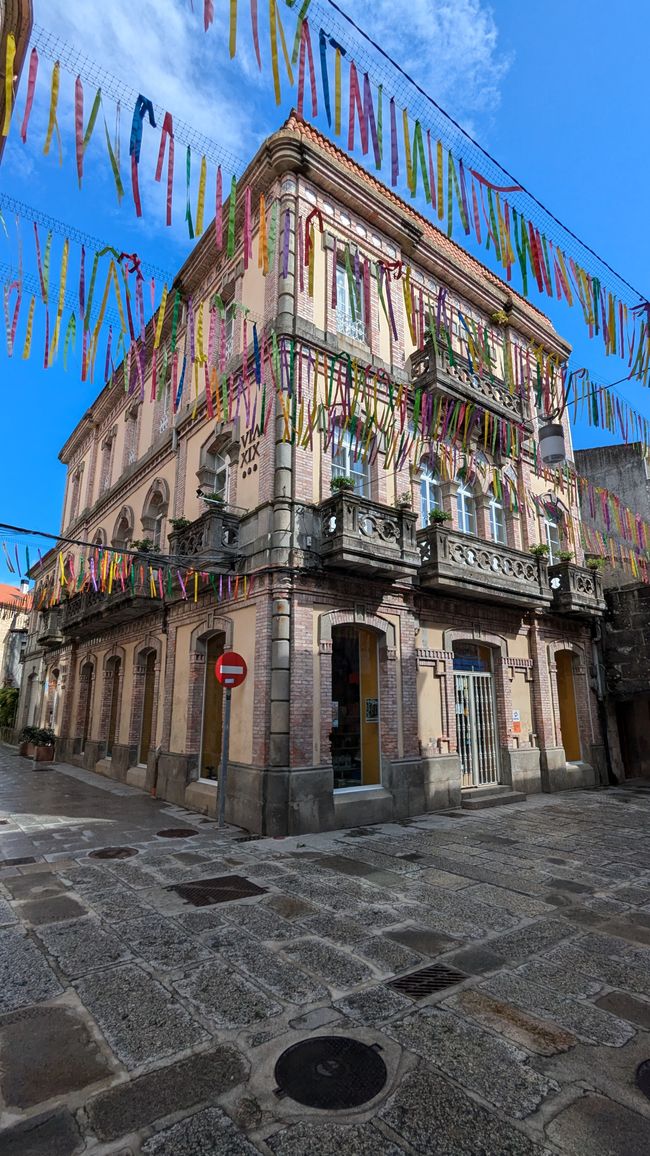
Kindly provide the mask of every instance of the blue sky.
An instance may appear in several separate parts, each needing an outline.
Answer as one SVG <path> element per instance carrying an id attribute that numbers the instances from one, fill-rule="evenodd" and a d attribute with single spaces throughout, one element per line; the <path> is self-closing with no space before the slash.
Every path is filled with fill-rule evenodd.
<path id="1" fill-rule="evenodd" d="M 413 73 L 418 81 L 542 202 L 644 294 L 650 293 L 647 271 L 650 242 L 645 224 L 647 168 L 641 125 L 647 94 L 647 43 L 650 15 L 642 0 L 619 0 L 615 9 L 581 0 L 492 0 L 410 0 L 408 21 L 396 22 L 394 0 L 341 0 L 341 6 Z M 265 70 L 258 76 L 246 22 L 242 25 L 236 61 L 227 59 L 226 3 L 216 4 L 216 24 L 204 35 L 201 18 L 202 0 L 164 0 L 115 0 L 102 6 L 83 0 L 35 0 L 35 23 L 60 37 L 62 59 L 75 50 L 98 62 L 128 90 L 143 93 L 244 161 L 266 134 L 279 126 L 291 107 L 291 92 L 277 109 L 273 104 L 267 38 L 261 36 Z M 164 190 L 151 181 L 160 136 L 145 127 L 142 164 L 143 220 L 135 219 L 127 178 L 126 156 L 133 101 L 122 108 L 122 168 L 127 194 L 118 208 L 99 123 L 87 154 L 83 190 L 76 189 L 71 74 L 62 69 L 60 114 L 64 165 L 58 166 L 56 145 L 43 157 L 51 63 L 43 54 L 27 146 L 22 145 L 14 122 L 0 170 L 0 191 L 173 273 L 191 249 L 179 210 L 184 193 L 181 183 L 175 184 L 175 227 L 164 229 Z M 31 359 L 21 360 L 27 304 L 24 300 L 16 354 L 9 359 L 4 338 L 0 339 L 0 393 L 3 405 L 3 450 L 0 460 L 0 521 L 57 531 L 65 476 L 57 452 L 101 386 L 80 383 L 77 360 L 65 374 L 59 362 L 45 373 L 42 368 L 43 335 L 37 322 Z M 545 299 L 540 303 L 574 347 L 573 366 L 589 365 L 595 379 L 607 383 L 625 375 L 625 364 L 605 356 L 598 341 L 589 341 L 578 311 Z M 4 210 L 9 239 L 0 230 L 0 264 L 16 263 L 16 234 L 12 214 Z M 573 432 L 576 447 L 611 442 L 609 436 L 580 423 Z M 650 417 L 647 391 L 628 382 L 619 389 L 634 407 Z M 35 273 L 31 225 L 21 224 L 26 270 Z M 54 238 L 52 283 L 57 287 L 61 240 Z M 18 121 L 23 115 L 26 69 L 18 101 Z M 114 128 L 115 105 L 106 99 L 109 128 Z M 0 581 L 16 581 L 0 560 Z M 86 117 L 95 86 L 85 84 Z M 184 149 L 177 145 L 177 178 L 181 171 Z M 193 159 L 195 181 L 200 154 Z"/>

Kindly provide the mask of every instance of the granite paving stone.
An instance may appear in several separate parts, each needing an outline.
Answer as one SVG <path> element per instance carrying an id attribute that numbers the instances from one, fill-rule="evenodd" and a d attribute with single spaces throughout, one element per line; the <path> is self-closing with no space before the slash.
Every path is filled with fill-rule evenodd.
<path id="1" fill-rule="evenodd" d="M 466 893 L 469 898 L 473 898 L 491 906 L 501 907 L 506 911 L 514 915 L 526 916 L 531 918 L 551 912 L 553 909 L 551 905 L 541 900 L 511 890 L 505 886 L 497 886 L 486 884 L 477 884 L 470 887 Z"/>
<path id="2" fill-rule="evenodd" d="M 202 1103 L 211 1101 L 245 1081 L 248 1066 L 241 1053 L 231 1046 L 222 1045 L 209 1052 L 203 1052 L 110 1089 L 91 1100 L 86 1109 L 93 1132 L 101 1142 L 112 1141 L 152 1123 L 161 1118 Z"/>
<path id="3" fill-rule="evenodd" d="M 259 1156 L 260 1150 L 254 1145 L 238 1130 L 230 1118 L 218 1108 L 207 1108 L 158 1133 L 144 1142 L 141 1151 L 143 1156 Z"/>
<path id="4" fill-rule="evenodd" d="M 602 954 L 597 945 L 597 936 L 585 936 L 578 941 L 557 948 L 546 956 L 549 961 L 569 970 L 574 969 L 604 982 L 613 987 L 626 989 L 641 995 L 646 995 L 650 989 L 650 953 L 641 950 L 636 951 L 627 943 L 622 951 L 616 944 L 625 943 L 619 939 L 611 938 L 611 955 Z"/>
<path id="5" fill-rule="evenodd" d="M 325 914 L 319 914 L 306 917 L 300 920 L 300 934 L 304 936 L 305 932 L 316 936 L 325 938 L 344 945 L 356 946 L 365 940 L 368 936 L 368 928 L 355 919 Z"/>
<path id="6" fill-rule="evenodd" d="M 567 923 L 557 919 L 541 920 L 490 940 L 490 949 L 503 956 L 513 962 L 524 959 L 531 955 L 542 953 L 552 946 L 575 935 L 575 930 Z"/>
<path id="7" fill-rule="evenodd" d="M 159 915 L 152 914 L 143 918 L 127 919 L 115 925 L 115 930 L 128 946 L 134 954 L 158 969 L 170 970 L 188 965 L 210 957 L 211 953 L 205 944 L 188 935 L 186 930 L 178 926 L 171 920 Z"/>
<path id="8" fill-rule="evenodd" d="M 152 914 L 150 906 L 140 899 L 140 893 L 123 886 L 118 883 L 117 887 L 98 893 L 93 892 L 87 896 L 87 901 L 97 913 L 106 921 L 118 923 L 130 918 Z"/>
<path id="9" fill-rule="evenodd" d="M 561 1147 L 562 1152 L 569 1156 L 619 1156 L 647 1156 L 649 1146 L 650 1126 L 648 1119 L 603 1096 L 587 1094 L 571 1104 L 556 1116 L 546 1128 L 548 1139 Z"/>
<path id="10" fill-rule="evenodd" d="M 265 941 L 281 941 L 293 939 L 299 937 L 301 933 L 292 923 L 278 915 L 267 907 L 263 907 L 259 904 L 250 904 L 237 909 L 227 906 L 223 909 L 225 919 L 244 929 L 255 937 Z"/>
<path id="11" fill-rule="evenodd" d="M 3 1132 L 0 1136 L 2 1156 L 74 1156 L 82 1150 L 83 1142 L 73 1115 L 66 1108 L 52 1113 L 39 1115 Z"/>
<path id="12" fill-rule="evenodd" d="M 233 963 L 259 983 L 286 1002 L 301 1004 L 310 1004 L 326 998 L 328 994 L 327 989 L 299 968 L 248 935 L 230 929 L 219 931 L 208 941 L 211 947 L 225 959 Z"/>
<path id="13" fill-rule="evenodd" d="M 475 989 L 467 989 L 443 1002 L 443 1006 L 459 1011 L 466 1017 L 474 1020 L 482 1026 L 502 1036 L 528 1051 L 549 1057 L 573 1047 L 577 1042 L 576 1036 L 548 1021 L 540 1019 L 517 1007 Z"/>
<path id="14" fill-rule="evenodd" d="M 643 1001 L 622 992 L 612 991 L 594 1000 L 596 1006 L 645 1029 L 650 1032 L 650 1004 L 648 1000 Z"/>
<path id="15" fill-rule="evenodd" d="M 66 884 L 51 871 L 44 872 L 40 871 L 34 874 L 15 876 L 6 880 L 4 885 L 14 900 L 21 901 L 35 899 L 44 899 L 59 895 L 66 891 Z"/>
<path id="16" fill-rule="evenodd" d="M 559 1090 L 559 1086 L 530 1067 L 527 1053 L 451 1012 L 438 1008 L 425 1007 L 385 1027 L 386 1034 L 421 1057 L 514 1118 L 522 1118 L 531 1114 L 550 1093 Z"/>
<path id="17" fill-rule="evenodd" d="M 597 994 L 602 989 L 602 983 L 575 970 L 569 971 L 543 958 L 519 966 L 515 973 L 532 982 L 541 984 L 548 987 L 556 993 L 578 998 L 590 998 Z"/>
<path id="18" fill-rule="evenodd" d="M 33 942 L 17 930 L 10 928 L 0 931 L 0 1013 L 43 1002 L 52 999 L 61 992 L 62 988 L 55 974 L 48 964 L 43 954 Z"/>
<path id="19" fill-rule="evenodd" d="M 68 895 L 28 901 L 16 906 L 21 919 L 35 926 L 69 920 L 87 915 L 89 909 L 76 899 Z"/>
<path id="20" fill-rule="evenodd" d="M 650 886 L 631 885 L 631 886 L 620 888 L 615 892 L 615 897 L 623 902 L 634 905 L 643 906 L 650 903 Z"/>
<path id="21" fill-rule="evenodd" d="M 90 916 L 81 919 L 38 927 L 37 935 L 51 957 L 55 960 L 59 968 L 68 976 L 76 978 L 91 970 L 110 966 L 129 958 L 130 954 L 127 948 L 110 927 L 104 928 L 98 919 Z"/>
<path id="22" fill-rule="evenodd" d="M 282 1005 L 272 999 L 257 985 L 242 976 L 229 964 L 216 960 L 200 966 L 174 982 L 175 989 L 193 1005 L 197 1012 L 218 1028 L 237 1028 L 266 1020 L 282 1011 Z"/>
<path id="23" fill-rule="evenodd" d="M 423 960 L 420 955 L 391 940 L 375 935 L 366 938 L 355 947 L 355 953 L 367 960 L 382 974 L 391 976 L 421 965 Z"/>
<path id="24" fill-rule="evenodd" d="M 478 975 L 493 971 L 499 970 L 507 964 L 505 958 L 492 949 L 488 941 L 487 947 L 482 944 L 468 946 L 446 957 L 445 963 L 474 975 Z"/>
<path id="25" fill-rule="evenodd" d="M 0 897 L 0 926 L 4 926 L 12 924 L 17 921 L 17 913 L 7 900 Z"/>
<path id="26" fill-rule="evenodd" d="M 524 1008 L 543 1018 L 548 1018 L 584 1041 L 616 1047 L 622 1046 L 635 1033 L 629 1024 L 590 1005 L 553 992 L 547 988 L 528 981 L 513 973 L 504 973 L 493 977 L 481 985 L 480 989 L 497 998 Z"/>
<path id="27" fill-rule="evenodd" d="M 90 973 L 74 982 L 79 996 L 98 1024 L 110 1047 L 129 1070 L 145 1062 L 159 1060 L 194 1046 L 207 1039 L 207 1033 L 187 1011 L 175 1001 L 170 993 L 137 966 L 125 965 L 114 968 Z"/>
<path id="28" fill-rule="evenodd" d="M 67 1007 L 28 1007 L 0 1018 L 0 1045 L 2 1052 L 2 1067 L 0 1071 L 0 1088 L 5 1108 L 28 1109 L 51 1099 L 86 1087 L 110 1076 L 113 1070 L 78 1013 Z M 3 1142 L 0 1135 L 0 1152 Z"/>
<path id="29" fill-rule="evenodd" d="M 400 1014 L 404 1014 L 413 1007 L 412 1001 L 400 993 L 383 986 L 377 986 L 343 998 L 335 1002 L 335 1007 L 345 1015 L 365 1026 L 374 1026 Z"/>
<path id="30" fill-rule="evenodd" d="M 183 912 L 179 911 L 174 914 L 174 920 L 189 933 L 196 936 L 200 936 L 224 925 L 226 908 L 218 910 L 211 907 Z"/>
<path id="31" fill-rule="evenodd" d="M 420 1156 L 478 1156 L 545 1156 L 545 1149 L 515 1127 L 489 1111 L 445 1079 L 423 1066 L 406 1076 L 395 1094 L 380 1111 L 379 1118 L 411 1145 Z"/>
<path id="32" fill-rule="evenodd" d="M 385 937 L 413 950 L 422 956 L 432 958 L 442 954 L 459 945 L 457 941 L 449 937 L 421 927 L 409 924 L 387 930 L 383 933 Z"/>
<path id="33" fill-rule="evenodd" d="M 394 1140 L 390 1139 L 371 1123 L 356 1125 L 339 1125 L 328 1123 L 302 1123 L 284 1129 L 267 1139 L 267 1144 L 276 1156 L 402 1156 L 407 1150 Z"/>
<path id="34" fill-rule="evenodd" d="M 465 876 L 440 869 L 428 868 L 421 872 L 420 877 L 427 884 L 454 890 L 465 888 L 471 884 L 471 880 Z"/>
<path id="35" fill-rule="evenodd" d="M 296 961 L 306 969 L 313 972 L 332 987 L 341 990 L 357 985 L 372 975 L 370 968 L 360 961 L 327 944 L 311 939 L 305 939 L 286 945 L 283 950 L 285 954 Z"/>
<path id="36" fill-rule="evenodd" d="M 310 904 L 302 899 L 289 895 L 280 894 L 270 896 L 266 899 L 262 900 L 259 906 L 263 907 L 267 906 L 282 918 L 290 921 L 298 919 L 305 915 L 314 913 L 314 907 Z"/>

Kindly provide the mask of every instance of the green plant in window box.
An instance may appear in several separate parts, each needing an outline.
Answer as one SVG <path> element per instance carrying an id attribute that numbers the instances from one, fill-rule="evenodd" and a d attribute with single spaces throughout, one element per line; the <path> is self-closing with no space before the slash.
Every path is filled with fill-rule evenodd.
<path id="1" fill-rule="evenodd" d="M 606 566 L 607 559 L 599 556 L 600 557 L 593 557 L 588 559 L 586 563 L 587 568 L 595 572 L 602 570 Z"/>
<path id="2" fill-rule="evenodd" d="M 132 541 L 130 545 L 131 550 L 141 553 L 150 553 L 154 546 L 154 542 L 150 539 L 146 538 L 145 539 Z"/>
<path id="3" fill-rule="evenodd" d="M 442 525 L 452 520 L 452 515 L 447 511 L 436 507 L 429 512 L 429 523 L 435 525 Z"/>
<path id="4" fill-rule="evenodd" d="M 532 555 L 540 559 L 546 559 L 549 553 L 549 546 L 544 543 L 539 543 L 529 547 L 529 550 Z"/>
<path id="5" fill-rule="evenodd" d="M 331 479 L 331 489 L 334 493 L 354 491 L 355 486 L 354 478 L 342 475 Z"/>
<path id="6" fill-rule="evenodd" d="M 225 501 L 224 497 L 214 492 L 206 494 L 202 495 L 204 500 L 209 502 L 214 505 L 221 507 L 225 505 Z"/>
<path id="7" fill-rule="evenodd" d="M 174 533 L 178 532 L 190 526 L 191 524 L 190 520 L 184 517 L 170 519 L 170 524 Z"/>
<path id="8" fill-rule="evenodd" d="M 561 562 L 569 562 L 573 560 L 574 555 L 572 551 L 562 550 L 558 552 L 558 560 Z"/>
<path id="9" fill-rule="evenodd" d="M 411 509 L 412 505 L 412 497 L 410 491 L 405 491 L 398 496 L 395 504 L 397 508 L 404 509 Z"/>

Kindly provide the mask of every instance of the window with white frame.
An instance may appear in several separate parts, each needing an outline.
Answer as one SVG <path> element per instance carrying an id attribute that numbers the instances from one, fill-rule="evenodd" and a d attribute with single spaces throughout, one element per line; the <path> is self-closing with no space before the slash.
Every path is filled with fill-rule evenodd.
<path id="1" fill-rule="evenodd" d="M 548 560 L 551 565 L 558 560 L 558 553 L 562 549 L 561 530 L 561 516 L 555 516 L 548 513 L 544 520 L 544 527 L 546 542 L 548 549 Z"/>
<path id="2" fill-rule="evenodd" d="M 495 542 L 503 544 L 507 544 L 507 537 L 505 516 L 505 512 L 502 500 L 497 495 L 493 487 L 490 493 L 489 515 L 491 539 Z"/>
<path id="3" fill-rule="evenodd" d="M 115 433 L 111 432 L 102 442 L 101 453 L 100 492 L 100 496 L 110 488 L 112 471 L 113 453 L 115 442 Z"/>
<path id="4" fill-rule="evenodd" d="M 224 355 L 226 363 L 231 358 L 235 350 L 235 328 L 236 306 L 232 303 L 225 306 L 225 313 L 223 317 L 224 349 Z"/>
<path id="5" fill-rule="evenodd" d="M 458 487 L 456 496 L 458 529 L 462 532 L 475 535 L 476 533 L 476 505 L 474 496 L 471 489 L 467 484 L 465 479 L 458 480 Z"/>
<path id="6" fill-rule="evenodd" d="M 161 434 L 167 431 L 171 421 L 172 389 L 171 376 L 166 369 L 163 371 L 165 376 L 165 380 L 159 395 L 158 427 Z"/>
<path id="7" fill-rule="evenodd" d="M 420 468 L 420 517 L 422 527 L 428 526 L 430 515 L 434 509 L 442 509 L 440 480 L 428 465 L 423 464 Z"/>
<path id="8" fill-rule="evenodd" d="M 337 263 L 336 274 L 337 302 L 336 307 L 336 328 L 338 333 L 364 343 L 366 339 L 366 325 L 363 276 L 359 279 L 358 291 L 355 282 L 354 275 L 349 276 L 347 266 Z"/>
<path id="9" fill-rule="evenodd" d="M 332 470 L 332 479 L 339 477 L 348 477 L 354 480 L 354 492 L 362 496 L 370 497 L 370 473 L 368 461 L 363 458 L 361 445 L 352 437 L 350 430 L 336 430 L 333 441 Z"/>
<path id="10" fill-rule="evenodd" d="M 139 427 L 139 407 L 138 403 L 133 403 L 127 410 L 125 414 L 125 419 L 126 427 L 125 432 L 124 467 L 134 464 L 137 460 L 138 439 Z"/>
<path id="11" fill-rule="evenodd" d="M 230 463 L 229 458 L 227 453 L 215 453 L 212 457 L 212 465 L 214 473 L 211 493 L 225 502 L 228 496 L 228 490 Z"/>

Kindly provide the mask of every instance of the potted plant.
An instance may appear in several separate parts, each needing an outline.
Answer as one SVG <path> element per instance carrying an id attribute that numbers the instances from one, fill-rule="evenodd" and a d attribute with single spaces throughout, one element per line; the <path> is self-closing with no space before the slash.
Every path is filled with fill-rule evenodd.
<path id="1" fill-rule="evenodd" d="M 429 523 L 435 525 L 441 525 L 452 520 L 452 515 L 447 511 L 436 507 L 429 512 Z"/>
<path id="2" fill-rule="evenodd" d="M 572 551 L 564 550 L 560 550 L 557 555 L 560 562 L 569 562 L 573 560 L 574 555 Z"/>
<path id="3" fill-rule="evenodd" d="M 410 491 L 405 491 L 398 496 L 395 504 L 398 509 L 412 509 L 412 496 Z"/>
<path id="4" fill-rule="evenodd" d="M 549 546 L 543 543 L 539 543 L 529 547 L 530 553 L 535 557 L 543 561 L 549 554 Z"/>
<path id="5" fill-rule="evenodd" d="M 602 556 L 589 558 L 586 563 L 587 568 L 596 572 L 602 570 L 606 564 L 607 559 Z"/>
<path id="6" fill-rule="evenodd" d="M 37 762 L 50 762 L 54 761 L 55 741 L 55 735 L 52 729 L 33 726 L 25 726 L 22 731 L 19 752 L 23 756 L 31 758 Z"/>
<path id="7" fill-rule="evenodd" d="M 131 549 L 140 553 L 149 553 L 153 548 L 154 544 L 151 539 L 146 538 L 139 540 L 134 540 L 131 544 Z"/>
<path id="8" fill-rule="evenodd" d="M 206 494 L 202 494 L 203 500 L 215 505 L 221 507 L 225 505 L 225 501 L 224 497 L 214 492 Z"/>
<path id="9" fill-rule="evenodd" d="M 353 478 L 348 476 L 338 476 L 331 479 L 331 489 L 334 493 L 354 491 L 355 486 L 355 482 Z"/>
<path id="10" fill-rule="evenodd" d="M 170 525 L 174 533 L 177 533 L 191 525 L 190 520 L 184 517 L 179 517 L 170 519 Z"/>

